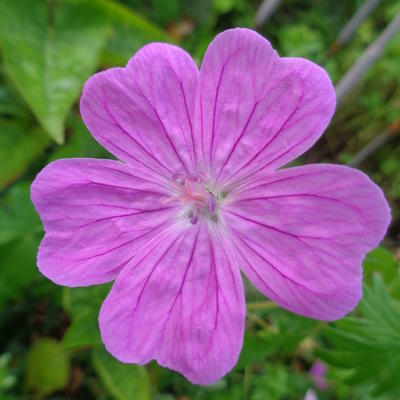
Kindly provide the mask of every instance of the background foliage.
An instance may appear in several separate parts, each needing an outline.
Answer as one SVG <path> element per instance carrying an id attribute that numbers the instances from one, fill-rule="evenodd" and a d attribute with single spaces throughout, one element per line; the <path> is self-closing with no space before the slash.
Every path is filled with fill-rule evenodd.
<path id="1" fill-rule="evenodd" d="M 37 248 L 43 234 L 41 223 L 29 200 L 29 186 L 36 173 L 51 160 L 70 157 L 109 157 L 87 132 L 80 119 L 77 103 L 83 83 L 95 71 L 115 65 L 123 65 L 138 48 L 150 41 L 166 41 L 177 43 L 187 49 L 199 64 L 208 44 L 217 32 L 233 26 L 252 26 L 260 2 L 255 0 L 11 0 L 0 0 L 0 389 L 0 399 L 160 399 L 230 399 L 302 399 L 311 388 L 320 399 L 400 399 L 400 282 L 399 278 L 400 190 L 400 33 L 394 37 L 379 60 L 368 72 L 340 107 L 326 134 L 299 162 L 325 162 L 352 163 L 356 154 L 384 131 L 390 132 L 389 138 L 358 165 L 382 186 L 392 206 L 393 222 L 384 245 L 368 255 L 364 263 L 365 277 L 364 298 L 351 315 L 333 324 L 325 324 L 294 315 L 279 308 L 252 291 L 248 293 L 248 314 L 244 346 L 239 362 L 232 372 L 215 385 L 204 387 L 193 386 L 178 374 L 161 368 L 154 363 L 146 367 L 121 364 L 105 352 L 98 333 L 97 316 L 99 308 L 110 286 L 69 289 L 55 286 L 38 273 L 35 263 Z M 330 50 L 337 34 L 361 4 L 362 0 L 285 0 L 270 20 L 259 29 L 284 56 L 303 56 L 323 65 L 336 83 L 400 9 L 400 1 L 384 0 L 358 30 L 354 38 L 335 53 Z M 308 371 L 317 360 L 324 360 L 327 367 L 326 384 L 321 386 Z"/>

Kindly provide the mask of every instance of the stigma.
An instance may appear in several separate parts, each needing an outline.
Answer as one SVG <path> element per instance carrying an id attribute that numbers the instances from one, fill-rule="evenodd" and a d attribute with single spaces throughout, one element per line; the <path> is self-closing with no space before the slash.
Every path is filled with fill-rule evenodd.
<path id="1" fill-rule="evenodd" d="M 183 183 L 173 182 L 173 188 L 174 194 L 166 199 L 164 203 L 179 202 L 181 206 L 179 214 L 179 218 L 187 219 L 193 225 L 197 224 L 200 219 L 207 219 L 216 223 L 218 220 L 218 210 L 220 206 L 220 197 L 215 190 L 211 190 L 206 183 L 191 179 L 186 178 Z"/>

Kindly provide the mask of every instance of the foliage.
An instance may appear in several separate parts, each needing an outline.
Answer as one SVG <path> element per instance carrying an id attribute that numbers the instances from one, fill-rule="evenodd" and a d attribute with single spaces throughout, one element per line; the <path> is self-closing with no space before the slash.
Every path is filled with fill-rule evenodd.
<path id="1" fill-rule="evenodd" d="M 345 381 L 350 385 L 369 383 L 372 387 L 372 395 L 377 396 L 389 391 L 398 396 L 400 392 L 400 383 L 399 379 L 400 369 L 400 311 L 390 298 L 384 285 L 383 281 L 379 275 L 374 275 L 372 288 L 365 285 L 364 290 L 364 296 L 358 308 L 361 317 L 348 317 L 340 321 L 333 327 L 325 327 L 325 335 L 333 347 L 333 350 L 319 350 L 318 355 L 334 366 L 351 370 Z"/>
<path id="2" fill-rule="evenodd" d="M 8 73 L 19 90 L 44 128 L 54 140 L 62 144 L 64 140 L 63 125 L 66 116 L 72 104 L 80 92 L 82 85 L 95 68 L 98 54 L 106 39 L 107 27 L 106 20 L 98 7 L 93 7 L 93 3 L 87 1 L 73 2 L 69 1 L 55 2 L 21 0 L 14 2 L 0 2 L 0 30 L 4 60 Z"/>
<path id="3" fill-rule="evenodd" d="M 37 249 L 40 242 L 42 230 L 40 220 L 30 202 L 29 195 L 29 186 L 26 182 L 14 186 L 0 204 L 0 250 L 1 254 L 0 263 L 1 278 L 0 283 L 0 306 L 4 306 L 8 300 L 18 298 L 21 294 L 21 290 L 29 284 L 37 274 L 35 266 Z"/>
<path id="4" fill-rule="evenodd" d="M 0 172 L 0 189 L 6 187 L 13 182 L 25 172 L 33 161 L 41 154 L 48 145 L 49 141 L 48 137 L 42 132 L 41 128 L 31 126 L 25 121 L 21 119 L 14 120 L 4 119 L 0 119 L 0 165 L 5 166 Z"/>
<path id="5" fill-rule="evenodd" d="M 43 338 L 32 346 L 27 356 L 27 372 L 26 374 L 28 387 L 41 394 L 47 394 L 62 388 L 67 384 L 69 377 L 70 367 L 68 358 L 61 346 L 60 343 L 53 339 L 49 338 Z"/>
<path id="6" fill-rule="evenodd" d="M 89 346 L 101 345 L 101 341 L 97 321 L 97 313 L 110 288 L 110 285 L 100 285 L 87 288 L 63 288 L 63 308 L 71 315 L 72 323 L 68 328 L 63 338 L 63 344 L 65 348 L 72 349 Z"/>
<path id="7" fill-rule="evenodd" d="M 303 399 L 309 387 L 316 391 L 319 399 L 395 399 L 400 397 L 400 294 L 398 237 L 400 233 L 400 121 L 400 33 L 393 39 L 380 59 L 337 112 L 333 123 L 314 149 L 297 162 L 350 162 L 358 152 L 383 131 L 390 128 L 391 138 L 359 165 L 385 190 L 393 209 L 393 221 L 385 246 L 372 251 L 364 261 L 364 298 L 351 315 L 331 325 L 292 315 L 248 289 L 246 332 L 241 356 L 233 371 L 216 384 L 205 387 L 193 386 L 178 374 L 152 363 L 145 367 L 122 364 L 105 352 L 99 333 L 97 319 L 101 304 L 110 289 L 110 284 L 86 288 L 59 288 L 41 276 L 36 267 L 37 248 L 43 235 L 41 223 L 30 201 L 29 187 L 37 172 L 46 164 L 59 158 L 78 157 L 111 157 L 91 136 L 81 121 L 78 101 L 85 79 L 94 72 L 111 66 L 124 65 L 137 49 L 151 41 L 167 41 L 178 44 L 190 52 L 199 65 L 208 44 L 219 31 L 232 26 L 251 26 L 260 0 L 207 0 L 196 2 L 171 0 L 0 0 L 0 349 L 0 398 L 93 399 L 178 399 L 213 400 Z M 317 1 L 284 0 L 267 24 L 260 28 L 282 55 L 307 57 L 324 66 L 336 83 L 400 9 L 398 2 L 383 0 L 374 12 L 359 28 L 353 40 L 334 53 L 330 49 L 337 34 L 362 2 L 357 0 Z M 311 365 L 321 357 L 328 365 L 328 387 L 323 390 L 317 389 L 309 372 Z"/>
<path id="8" fill-rule="evenodd" d="M 92 358 L 94 367 L 97 372 L 103 381 L 110 394 L 117 400 L 128 400 L 132 399 L 143 400 L 147 400 L 151 398 L 149 379 L 146 369 L 137 365 L 129 365 L 120 363 L 115 359 L 100 346 L 95 349 Z"/>
<path id="9" fill-rule="evenodd" d="M 9 363 L 11 359 L 11 355 L 9 353 L 5 353 L 0 356 L 0 393 L 2 393 L 13 387 L 16 381 L 16 378 L 9 369 Z"/>

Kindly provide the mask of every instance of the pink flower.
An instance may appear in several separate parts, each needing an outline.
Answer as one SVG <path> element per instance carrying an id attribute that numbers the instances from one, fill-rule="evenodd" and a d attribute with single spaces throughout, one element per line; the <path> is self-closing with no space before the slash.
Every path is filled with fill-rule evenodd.
<path id="1" fill-rule="evenodd" d="M 304 400 L 318 400 L 318 398 L 315 392 L 311 389 L 309 389 L 306 393 L 305 398 L 304 396 Z"/>
<path id="2" fill-rule="evenodd" d="M 321 390 L 325 390 L 328 386 L 327 379 L 326 381 L 327 368 L 326 364 L 320 361 L 316 361 L 312 366 L 310 370 L 311 379 L 312 379 L 316 387 Z"/>
<path id="3" fill-rule="evenodd" d="M 322 320 L 335 320 L 349 312 L 361 298 L 362 261 L 366 253 L 382 240 L 390 220 L 390 211 L 381 190 L 363 173 L 347 167 L 335 165 L 311 165 L 277 170 L 309 149 L 328 125 L 335 108 L 335 91 L 326 72 L 309 61 L 297 58 L 280 58 L 267 41 L 249 29 L 232 29 L 219 34 L 208 48 L 199 71 L 190 56 L 179 47 L 158 43 L 150 44 L 141 49 L 124 68 L 113 68 L 94 75 L 85 84 L 80 106 L 84 122 L 95 138 L 121 161 L 86 159 L 59 160 L 47 166 L 32 183 L 32 200 L 43 221 L 46 233 L 39 249 L 38 264 L 40 271 L 55 283 L 70 286 L 85 286 L 116 280 L 100 311 L 99 322 L 102 338 L 108 351 L 122 362 L 144 364 L 155 358 L 163 366 L 179 371 L 195 384 L 213 383 L 233 368 L 241 349 L 245 317 L 245 300 L 240 271 L 244 273 L 263 294 L 292 312 Z"/>

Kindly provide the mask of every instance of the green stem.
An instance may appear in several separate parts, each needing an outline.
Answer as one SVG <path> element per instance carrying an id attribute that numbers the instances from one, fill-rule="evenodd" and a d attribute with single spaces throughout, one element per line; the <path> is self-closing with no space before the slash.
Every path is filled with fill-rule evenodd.
<path id="1" fill-rule="evenodd" d="M 268 310 L 278 308 L 278 305 L 275 303 L 268 301 L 261 301 L 257 302 L 251 302 L 246 305 L 248 311 L 264 310 Z"/>

